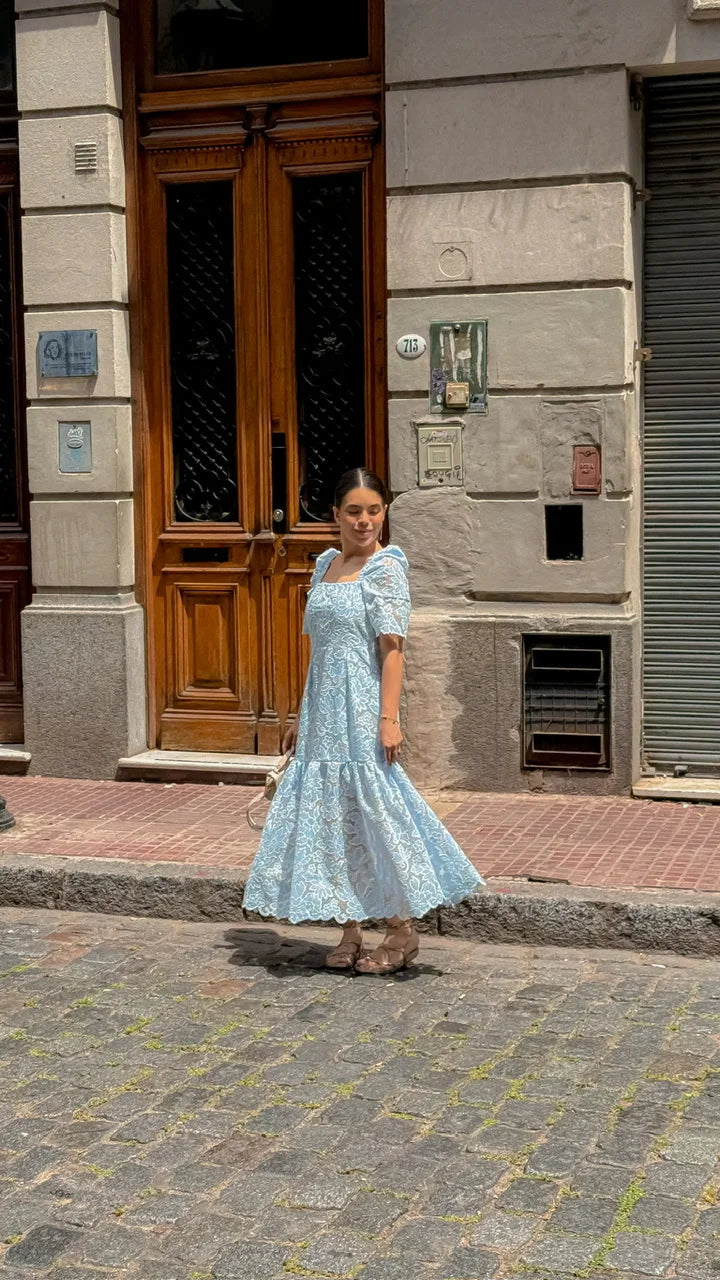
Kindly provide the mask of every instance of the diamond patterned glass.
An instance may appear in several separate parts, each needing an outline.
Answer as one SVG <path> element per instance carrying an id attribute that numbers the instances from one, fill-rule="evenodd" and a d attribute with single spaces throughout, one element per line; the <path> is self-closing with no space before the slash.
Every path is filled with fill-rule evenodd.
<path id="1" fill-rule="evenodd" d="M 180 183 L 167 189 L 167 230 L 173 445 L 175 484 L 175 517 L 178 521 L 223 522 L 238 520 L 233 201 L 232 182 L 209 181 L 201 183 Z"/>
<path id="2" fill-rule="evenodd" d="M 324 521 L 332 519 L 332 497 L 337 479 L 348 467 L 365 465 L 365 356 L 363 272 L 362 174 L 348 173 L 294 178 L 294 227 L 296 311 L 296 358 L 299 436 L 301 467 L 301 519 Z"/>

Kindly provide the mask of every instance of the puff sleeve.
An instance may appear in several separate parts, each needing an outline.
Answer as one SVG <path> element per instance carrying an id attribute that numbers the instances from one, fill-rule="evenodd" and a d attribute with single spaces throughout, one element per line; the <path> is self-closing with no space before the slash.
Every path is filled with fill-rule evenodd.
<path id="1" fill-rule="evenodd" d="M 367 614 L 374 635 L 392 635 L 407 636 L 411 606 L 408 577 L 408 562 L 402 551 L 395 547 L 389 547 L 375 555 L 366 570 L 362 580 Z"/>

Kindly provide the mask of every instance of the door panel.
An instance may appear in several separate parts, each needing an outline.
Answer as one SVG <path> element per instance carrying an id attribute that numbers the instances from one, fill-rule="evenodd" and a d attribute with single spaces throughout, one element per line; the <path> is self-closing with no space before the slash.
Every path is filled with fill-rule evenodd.
<path id="1" fill-rule="evenodd" d="M 384 200 L 375 103 L 359 101 L 249 108 L 245 123 L 236 122 L 232 141 L 218 146 L 219 125 L 193 125 L 193 146 L 186 145 L 190 122 L 157 120 L 146 132 L 141 173 L 143 205 L 145 390 L 149 433 L 146 536 L 150 538 L 154 589 L 150 604 L 158 743 L 168 748 L 274 753 L 299 706 L 308 654 L 301 630 L 305 597 L 315 558 L 336 536 L 331 520 L 332 488 L 339 474 L 351 465 L 384 466 L 384 326 L 381 210 Z"/>
<path id="2" fill-rule="evenodd" d="M 23 742 L 22 685 L 20 646 L 20 615 L 31 596 L 25 455 L 20 427 L 24 417 L 25 399 L 22 347 L 22 309 L 20 293 L 18 183 L 16 162 L 10 157 L 0 158 L 0 742 Z"/>

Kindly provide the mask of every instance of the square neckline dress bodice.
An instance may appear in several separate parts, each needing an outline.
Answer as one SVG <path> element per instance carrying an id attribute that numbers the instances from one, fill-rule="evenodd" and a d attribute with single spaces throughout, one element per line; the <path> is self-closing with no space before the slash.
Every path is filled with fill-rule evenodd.
<path id="1" fill-rule="evenodd" d="M 384 634 L 407 635 L 410 611 L 407 559 L 399 548 L 390 545 L 373 554 L 354 581 L 324 582 L 324 575 L 337 552 L 332 548 L 318 556 L 308 597 L 303 631 L 311 636 L 312 653 L 301 710 L 295 753 L 272 803 L 244 895 L 244 908 L 291 922 L 359 920 L 397 916 L 419 918 L 436 906 L 460 902 L 484 882 L 445 827 L 420 796 L 399 764 L 388 765 L 378 737 L 381 685 L 378 637 Z"/>

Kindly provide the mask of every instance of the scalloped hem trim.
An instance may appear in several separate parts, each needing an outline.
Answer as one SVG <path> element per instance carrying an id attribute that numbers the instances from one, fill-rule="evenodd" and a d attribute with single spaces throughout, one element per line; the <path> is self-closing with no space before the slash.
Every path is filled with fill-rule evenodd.
<path id="1" fill-rule="evenodd" d="M 414 912 L 406 902 L 402 907 L 386 905 L 381 909 L 371 911 L 359 918 L 361 924 L 370 920 L 385 919 L 397 916 L 419 920 L 424 918 L 429 912 L 444 907 L 452 907 L 458 905 L 478 892 L 487 883 L 479 874 L 476 888 L 463 891 L 435 902 L 429 903 Z M 294 913 L 282 914 L 267 904 L 260 905 L 252 905 L 243 900 L 243 910 L 252 911 L 266 919 L 298 925 L 303 924 L 314 925 L 337 924 L 354 917 L 345 914 L 311 917 Z"/>

